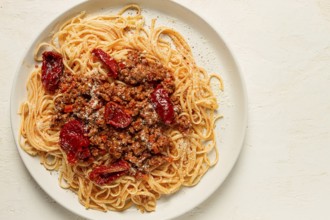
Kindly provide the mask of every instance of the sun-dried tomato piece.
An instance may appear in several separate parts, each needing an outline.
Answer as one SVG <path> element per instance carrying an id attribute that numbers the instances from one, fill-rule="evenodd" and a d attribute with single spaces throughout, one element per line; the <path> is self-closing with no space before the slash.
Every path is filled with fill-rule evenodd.
<path id="1" fill-rule="evenodd" d="M 114 181 L 120 177 L 128 173 L 128 171 L 130 167 L 129 163 L 123 160 L 114 163 L 108 166 L 104 165 L 97 166 L 97 167 L 92 170 L 92 171 L 89 175 L 89 179 L 97 184 L 101 185 L 108 184 Z"/>
<path id="2" fill-rule="evenodd" d="M 154 90 L 151 94 L 151 99 L 155 109 L 157 113 L 162 120 L 165 124 L 170 124 L 173 122 L 174 118 L 174 110 L 173 105 L 167 92 L 163 87 L 159 84 Z"/>
<path id="3" fill-rule="evenodd" d="M 105 107 L 105 111 L 104 115 L 106 123 L 111 125 L 117 128 L 124 128 L 130 125 L 132 121 L 132 118 L 128 111 L 125 108 L 118 104 L 114 102 L 108 102 Z"/>
<path id="4" fill-rule="evenodd" d="M 61 54 L 58 53 L 53 51 L 45 51 L 42 55 L 43 58 L 41 72 L 41 77 L 42 83 L 46 91 L 52 93 L 58 88 L 61 75 L 62 75 L 64 68 L 64 67 Z"/>
<path id="5" fill-rule="evenodd" d="M 83 125 L 80 121 L 76 120 L 71 120 L 64 124 L 60 132 L 60 146 L 67 155 L 67 159 L 70 164 L 74 164 L 75 163 L 79 160 L 84 160 L 88 159 L 91 155 L 90 151 L 88 147 L 90 142 L 88 138 L 84 135 L 85 133 Z"/>
<path id="6" fill-rule="evenodd" d="M 101 49 L 97 48 L 96 48 L 92 50 L 92 54 L 97 57 L 98 57 L 100 61 L 102 61 L 105 66 L 107 66 L 109 70 L 108 75 L 110 77 L 115 78 L 113 79 L 117 78 L 118 72 L 118 64 L 115 59 L 114 60 L 111 56 Z"/>

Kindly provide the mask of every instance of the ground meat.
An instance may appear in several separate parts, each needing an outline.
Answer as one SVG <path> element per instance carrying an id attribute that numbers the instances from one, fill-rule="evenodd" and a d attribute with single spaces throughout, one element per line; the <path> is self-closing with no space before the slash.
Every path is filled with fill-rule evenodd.
<path id="1" fill-rule="evenodd" d="M 118 76 L 118 79 L 126 83 L 131 85 L 135 85 L 148 82 L 148 83 L 164 81 L 167 77 L 173 79 L 172 74 L 158 62 L 154 63 L 155 62 L 148 62 L 146 58 L 140 53 L 134 51 L 134 52 L 129 53 L 127 57 L 128 59 L 123 62 L 124 66 L 122 67 Z"/>
<path id="2" fill-rule="evenodd" d="M 140 53 L 135 51 L 128 54 L 127 59 L 119 61 L 124 65 L 120 65 L 118 76 L 116 81 L 107 76 L 99 74 L 95 74 L 83 76 L 79 76 L 69 73 L 65 73 L 61 79 L 59 88 L 57 92 L 57 97 L 54 102 L 56 114 L 53 119 L 52 128 L 59 128 L 70 119 L 76 119 L 82 121 L 85 127 L 86 134 L 90 142 L 90 152 L 94 162 L 98 164 L 103 163 L 108 164 L 120 160 L 125 160 L 130 164 L 131 176 L 137 171 L 140 173 L 148 173 L 160 166 L 171 161 L 166 153 L 174 146 L 168 135 L 170 129 L 176 129 L 182 131 L 187 131 L 192 127 L 187 116 L 179 116 L 182 111 L 178 100 L 171 97 L 174 106 L 175 116 L 174 123 L 170 125 L 164 124 L 158 115 L 151 101 L 150 96 L 155 87 L 160 83 L 170 96 L 175 90 L 174 78 L 171 72 L 159 63 L 155 62 L 148 62 L 146 58 Z M 105 110 L 107 102 L 112 102 L 124 109 L 121 114 L 129 115 L 131 119 L 128 124 L 120 128 L 107 123 L 105 119 Z"/>
<path id="3" fill-rule="evenodd" d="M 146 100 L 146 101 L 140 103 L 140 105 L 135 106 L 138 108 L 139 108 L 140 113 L 140 117 L 141 117 L 144 125 L 150 126 L 154 124 L 159 122 L 160 121 L 159 117 L 154 108 L 150 102 Z"/>
<path id="4" fill-rule="evenodd" d="M 180 117 L 177 117 L 177 118 L 176 122 L 178 126 L 176 127 L 178 128 L 180 132 L 185 133 L 191 129 L 192 125 L 189 120 L 188 116 L 184 115 Z"/>

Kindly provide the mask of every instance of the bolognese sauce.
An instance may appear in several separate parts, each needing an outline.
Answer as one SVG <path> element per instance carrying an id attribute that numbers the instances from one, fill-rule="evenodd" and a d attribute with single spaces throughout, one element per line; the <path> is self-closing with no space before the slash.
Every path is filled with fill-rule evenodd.
<path id="1" fill-rule="evenodd" d="M 158 201 L 162 196 L 172 194 L 184 187 L 195 186 L 210 168 L 216 165 L 219 159 L 215 130 L 216 122 L 223 117 L 218 110 L 219 105 L 211 87 L 211 79 L 219 80 L 219 93 L 224 89 L 221 77 L 215 73 L 210 74 L 195 60 L 192 48 L 181 33 L 173 28 L 157 24 L 157 17 L 150 20 L 143 15 L 144 10 L 137 4 L 124 5 L 117 13 L 102 13 L 97 15 L 82 12 L 66 21 L 51 31 L 50 38 L 36 45 L 34 56 L 36 62 L 42 61 L 42 67 L 37 63 L 29 75 L 26 86 L 27 96 L 20 106 L 21 126 L 19 130 L 19 145 L 28 154 L 40 158 L 41 163 L 47 170 L 59 172 L 59 185 L 76 193 L 79 201 L 85 208 L 106 211 L 123 211 L 134 205 L 143 212 L 156 211 Z"/>
<path id="2" fill-rule="evenodd" d="M 72 164 L 77 162 L 91 164 L 92 168 L 89 178 L 96 183 L 101 185 L 111 182 L 124 175 L 128 175 L 138 177 L 142 174 L 147 174 L 158 167 L 172 161 L 168 153 L 174 145 L 168 134 L 170 128 L 188 132 L 191 126 L 188 117 L 179 116 L 182 111 L 178 101 L 172 95 L 175 91 L 174 77 L 171 72 L 159 63 L 148 61 L 143 54 L 137 51 L 132 51 L 128 53 L 125 60 L 116 61 L 100 49 L 93 49 L 92 54 L 108 71 L 108 75 L 96 74 L 77 76 L 66 71 L 60 79 L 59 87 L 56 92 L 55 107 L 56 114 L 53 119 L 52 128 L 61 128 L 60 137 L 60 146 L 67 155 L 68 162 Z"/>

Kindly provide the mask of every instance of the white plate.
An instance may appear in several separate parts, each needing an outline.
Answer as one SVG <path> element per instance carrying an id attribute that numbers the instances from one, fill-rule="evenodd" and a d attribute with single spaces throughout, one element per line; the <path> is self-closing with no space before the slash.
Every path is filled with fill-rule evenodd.
<path id="1" fill-rule="evenodd" d="M 99 0 L 85 2 L 69 10 L 61 15 L 44 29 L 32 44 L 23 58 L 15 78 L 11 95 L 11 123 L 18 150 L 23 161 L 29 171 L 38 184 L 55 200 L 66 208 L 79 215 L 87 218 L 100 220 L 107 219 L 170 219 L 184 214 L 205 200 L 218 188 L 228 175 L 236 161 L 241 150 L 247 123 L 247 109 L 245 89 L 241 74 L 232 54 L 223 40 L 212 27 L 196 14 L 182 6 L 171 1 L 153 0 L 155 1 L 143 0 L 134 2 L 140 4 L 143 10 L 143 14 L 146 18 L 147 24 L 150 24 L 151 18 L 157 18 L 157 24 L 171 27 L 179 31 L 186 39 L 192 48 L 198 65 L 205 67 L 208 72 L 217 72 L 224 78 L 225 92 L 218 95 L 220 99 L 220 112 L 224 115 L 224 119 L 219 122 L 216 127 L 217 143 L 220 154 L 220 159 L 217 165 L 209 170 L 197 186 L 190 188 L 184 188 L 177 193 L 160 199 L 155 212 L 142 214 L 134 207 L 122 212 L 101 212 L 93 210 L 87 210 L 79 203 L 76 195 L 59 187 L 56 174 L 51 175 L 39 162 L 39 158 L 34 158 L 26 154 L 19 146 L 17 142 L 20 123 L 20 118 L 17 111 L 21 102 L 26 99 L 26 84 L 28 76 L 34 66 L 33 51 L 37 44 L 48 39 L 50 33 L 56 25 L 84 10 L 91 14 L 110 12 L 114 12 L 132 1 L 122 0 L 113 0 L 109 1 Z"/>

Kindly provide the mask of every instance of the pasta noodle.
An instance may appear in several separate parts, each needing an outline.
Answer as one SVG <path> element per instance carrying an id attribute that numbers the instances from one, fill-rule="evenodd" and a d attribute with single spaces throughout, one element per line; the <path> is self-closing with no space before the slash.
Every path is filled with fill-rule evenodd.
<path id="1" fill-rule="evenodd" d="M 41 68 L 36 68 L 31 74 L 27 83 L 28 98 L 22 104 L 19 112 L 22 119 L 20 131 L 20 145 L 30 155 L 40 157 L 41 162 L 46 169 L 59 171 L 59 183 L 61 187 L 74 191 L 83 205 L 88 208 L 106 211 L 110 210 L 121 211 L 126 209 L 133 205 L 142 211 L 154 211 L 156 207 L 156 201 L 163 195 L 173 194 L 184 186 L 193 186 L 197 184 L 210 167 L 214 166 L 218 160 L 218 151 L 216 147 L 214 130 L 215 122 L 222 116 L 216 116 L 215 112 L 218 107 L 217 101 L 210 87 L 211 78 L 219 79 L 220 89 L 223 90 L 222 78 L 217 75 L 208 75 L 206 71 L 195 63 L 191 49 L 181 34 L 174 30 L 163 26 L 157 27 L 156 20 L 153 20 L 149 31 L 146 27 L 139 5 L 132 4 L 126 6 L 115 15 L 102 15 L 91 17 L 82 12 L 77 16 L 65 22 L 53 36 L 50 42 L 39 44 L 34 55 L 36 61 L 42 61 L 38 53 L 48 47 L 63 55 L 63 63 L 66 70 L 76 76 L 80 76 L 96 74 L 107 74 L 101 64 L 91 59 L 91 48 L 101 48 L 116 59 L 123 59 L 129 51 L 141 51 L 150 62 L 160 61 L 162 65 L 169 69 L 174 74 L 175 92 L 171 95 L 178 99 L 182 110 L 181 116 L 187 117 L 192 125 L 191 133 L 183 133 L 173 128 L 169 134 L 174 146 L 167 153 L 172 159 L 172 163 L 167 163 L 150 172 L 147 179 L 139 179 L 129 175 L 125 175 L 109 184 L 100 186 L 87 178 L 91 171 L 90 167 L 84 163 L 68 164 L 66 156 L 59 144 L 60 127 L 52 127 L 52 121 L 55 114 L 55 106 L 54 102 L 61 94 L 52 95 L 45 91 L 41 82 Z M 211 160 L 211 154 L 215 155 Z"/>

